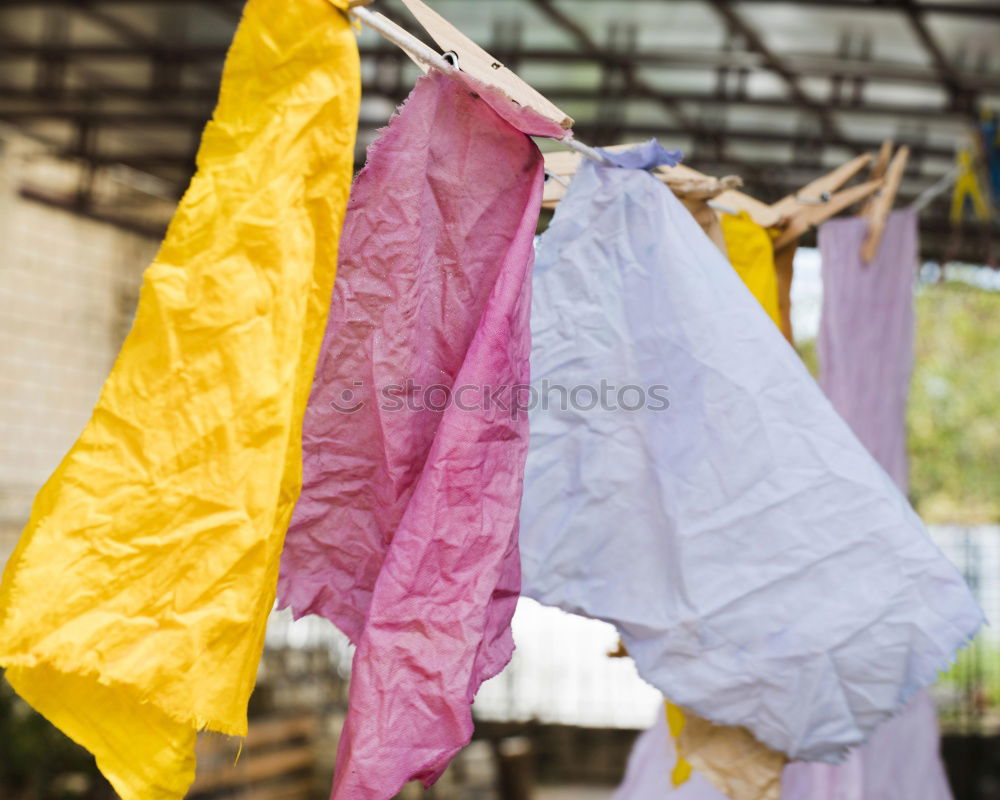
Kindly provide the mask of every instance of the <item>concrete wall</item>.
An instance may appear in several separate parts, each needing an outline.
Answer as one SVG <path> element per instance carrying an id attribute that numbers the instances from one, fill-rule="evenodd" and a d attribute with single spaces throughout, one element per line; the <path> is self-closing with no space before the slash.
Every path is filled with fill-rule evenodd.
<path id="1" fill-rule="evenodd" d="M 142 273 L 156 252 L 158 241 L 20 197 L 20 190 L 37 163 L 35 146 L 16 137 L 0 138 L 0 564 L 5 560 L 28 516 L 33 496 L 52 472 L 84 426 L 131 323 Z"/>

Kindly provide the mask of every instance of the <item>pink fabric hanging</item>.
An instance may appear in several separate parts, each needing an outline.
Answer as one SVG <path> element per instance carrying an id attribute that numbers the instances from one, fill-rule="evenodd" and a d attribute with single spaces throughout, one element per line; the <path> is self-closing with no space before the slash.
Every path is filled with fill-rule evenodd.
<path id="1" fill-rule="evenodd" d="M 369 150 L 369 160 L 353 188 L 341 241 L 339 268 L 327 330 L 304 423 L 304 481 L 282 558 L 278 597 L 299 616 L 312 613 L 329 618 L 356 643 L 347 720 L 340 743 L 332 797 L 342 800 L 380 800 L 394 796 L 408 779 L 433 782 L 472 734 L 470 704 L 481 682 L 502 670 L 513 650 L 510 621 L 520 589 L 517 526 L 529 427 L 517 386 L 528 384 L 530 275 L 543 180 L 543 161 L 533 141 L 496 113 L 475 85 L 434 74 L 420 80 L 398 115 Z"/>
<path id="2" fill-rule="evenodd" d="M 823 302 L 818 344 L 821 386 L 833 404 L 861 441 L 905 493 L 908 487 L 905 416 L 913 357 L 913 289 L 918 257 L 917 213 L 909 208 L 891 213 L 875 260 L 864 265 L 859 254 L 869 226 L 861 217 L 834 219 L 821 226 L 818 239 L 822 258 Z M 881 725 L 864 746 L 852 752 L 845 763 L 837 765 L 798 763 L 787 766 L 783 779 L 782 800 L 948 800 L 952 797 L 939 751 L 940 745 L 936 710 L 928 691 L 921 691 L 898 716 Z"/>
<path id="3" fill-rule="evenodd" d="M 870 264 L 862 264 L 860 250 L 869 227 L 864 219 L 856 217 L 834 219 L 821 226 L 818 239 L 822 258 L 823 300 L 821 322 L 817 345 L 820 365 L 820 382 L 825 394 L 865 446 L 905 494 L 908 488 L 905 418 L 913 356 L 914 315 L 913 292 L 918 256 L 917 213 L 909 209 L 893 212 L 888 219 L 877 256 Z"/>

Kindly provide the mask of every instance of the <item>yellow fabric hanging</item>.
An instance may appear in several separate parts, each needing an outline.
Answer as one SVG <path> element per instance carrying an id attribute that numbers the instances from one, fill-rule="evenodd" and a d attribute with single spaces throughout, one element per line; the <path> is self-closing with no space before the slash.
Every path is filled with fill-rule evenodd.
<path id="1" fill-rule="evenodd" d="M 279 554 L 301 481 L 300 428 L 331 296 L 339 236 L 352 173 L 360 88 L 357 45 L 345 15 L 346 0 L 250 1 L 226 62 L 218 107 L 204 134 L 195 177 L 144 280 L 136 321 L 84 432 L 35 500 L 30 521 L 5 571 L 0 594 L 0 661 L 16 691 L 66 733 L 95 754 L 99 766 L 124 800 L 174 800 L 183 796 L 193 777 L 195 730 L 205 727 L 230 735 L 246 735 L 246 711 L 274 598 Z"/>
<path id="2" fill-rule="evenodd" d="M 668 728 L 671 736 L 675 741 L 680 739 L 685 726 L 685 714 L 679 707 L 666 700 L 665 706 Z M 678 751 L 676 761 L 671 776 L 672 783 L 675 788 L 681 786 L 690 779 L 692 772 L 691 764 Z"/>
<path id="3" fill-rule="evenodd" d="M 721 225 L 729 258 L 734 268 L 771 318 L 778 326 L 782 325 L 778 299 L 778 285 L 772 240 L 766 229 L 754 222 L 746 212 L 721 214 Z"/>
<path id="4" fill-rule="evenodd" d="M 979 221 L 988 221 L 990 217 L 989 205 L 983 192 L 975 166 L 972 154 L 968 148 L 964 148 L 957 153 L 957 165 L 959 169 L 959 174 L 953 188 L 952 201 L 950 213 L 950 222 L 956 224 L 962 221 L 967 200 L 971 202 L 975 216 Z"/>

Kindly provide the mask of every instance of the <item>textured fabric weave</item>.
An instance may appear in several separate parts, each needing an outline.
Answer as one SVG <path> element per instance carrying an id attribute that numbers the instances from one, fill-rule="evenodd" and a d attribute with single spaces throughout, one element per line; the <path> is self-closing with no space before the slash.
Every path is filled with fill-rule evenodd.
<path id="1" fill-rule="evenodd" d="M 837 761 L 930 681 L 980 625 L 981 614 L 956 570 L 935 547 L 904 498 L 835 412 L 774 324 L 669 190 L 646 172 L 582 165 L 539 244 L 532 315 L 532 381 L 542 400 L 533 408 L 521 530 L 525 593 L 541 602 L 615 623 L 641 675 L 678 705 L 715 723 L 746 726 L 762 743 L 796 758 Z"/>
<path id="2" fill-rule="evenodd" d="M 345 800 L 390 798 L 410 778 L 432 783 L 472 734 L 470 703 L 481 682 L 499 672 L 512 654 L 510 623 L 520 586 L 517 528 L 528 427 L 514 387 L 528 382 L 530 270 L 543 181 L 543 161 L 533 141 L 502 119 L 472 87 L 436 73 L 420 80 L 402 109 L 374 145 L 351 194 L 331 315 L 304 424 L 304 484 L 283 555 L 279 595 L 297 616 L 314 612 L 330 619 L 357 643 L 347 721 L 340 744 L 333 796 Z"/>
<path id="3" fill-rule="evenodd" d="M 357 43 L 342 11 L 326 0 L 297 0 L 293 5 L 251 0 L 227 58 L 218 107 L 203 136 L 196 175 L 145 278 L 135 322 L 82 436 L 35 499 L 30 521 L 6 570 L 0 595 L 0 661 L 15 689 L 62 730 L 94 753 L 99 766 L 124 800 L 172 800 L 183 796 L 193 776 L 195 731 L 203 727 L 233 735 L 246 734 L 246 706 L 256 675 L 268 615 L 272 607 L 281 545 L 301 485 L 300 426 L 327 314 L 335 271 L 337 244 L 351 179 L 360 87 Z"/>
<path id="4" fill-rule="evenodd" d="M 679 732 L 671 731 L 677 753 L 675 773 L 680 765 L 695 769 L 713 786 L 707 797 L 715 797 L 721 788 L 730 800 L 776 800 L 780 793 L 781 775 L 785 760 L 782 755 L 761 745 L 745 728 L 714 725 L 668 704 L 686 723 Z M 781 326 L 781 315 L 778 308 L 778 290 L 771 239 L 767 231 L 745 214 L 722 214 L 721 227 L 724 232 L 728 258 L 741 279 L 775 324 Z M 699 794 L 690 788 L 687 795 L 694 799 Z M 683 783 L 674 778 L 675 786 Z M 648 767 L 635 767 L 643 772 Z M 640 752 L 651 753 L 648 748 Z"/>

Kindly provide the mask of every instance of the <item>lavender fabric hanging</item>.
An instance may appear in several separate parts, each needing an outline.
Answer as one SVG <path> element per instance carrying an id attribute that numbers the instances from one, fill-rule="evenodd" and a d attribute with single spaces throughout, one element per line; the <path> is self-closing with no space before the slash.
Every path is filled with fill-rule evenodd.
<path id="1" fill-rule="evenodd" d="M 513 651 L 509 624 L 520 588 L 517 529 L 528 428 L 515 388 L 528 382 L 530 270 L 543 181 L 543 159 L 516 115 L 494 112 L 489 94 L 438 73 L 420 79 L 403 108 L 369 151 L 369 161 L 353 187 L 341 243 L 341 255 L 329 322 L 304 423 L 304 480 L 281 562 L 279 598 L 299 616 L 313 612 L 334 621 L 356 644 L 347 721 L 341 738 L 332 797 L 342 800 L 381 800 L 394 796 L 408 779 L 433 782 L 472 734 L 470 704 L 481 682 L 501 671 Z"/>
<path id="2" fill-rule="evenodd" d="M 678 706 L 714 723 L 745 726 L 763 743 L 794 758 L 837 762 L 930 681 L 978 628 L 982 615 L 956 570 L 936 548 L 903 496 L 848 429 L 752 294 L 668 188 L 644 170 L 600 167 L 584 161 L 539 243 L 531 323 L 533 384 L 539 398 L 530 411 L 531 437 L 520 523 L 524 593 L 540 602 L 614 623 L 642 676 Z"/>
<path id="3" fill-rule="evenodd" d="M 823 300 L 818 346 L 821 385 L 828 398 L 876 460 L 905 493 L 908 488 L 905 424 L 906 405 L 913 360 L 913 287 L 918 255 L 917 212 L 907 209 L 890 214 L 876 258 L 869 264 L 862 263 L 860 253 L 869 226 L 863 218 L 853 217 L 834 219 L 822 225 L 818 234 L 822 260 Z"/>
<path id="4" fill-rule="evenodd" d="M 918 255 L 917 211 L 908 208 L 890 214 L 876 258 L 867 265 L 859 256 L 868 228 L 866 221 L 856 217 L 836 219 L 822 225 L 818 236 L 822 259 L 823 302 L 818 344 L 821 384 L 833 405 L 903 492 L 908 486 L 905 420 L 908 391 L 913 362 L 913 285 Z M 908 800 L 949 800 L 951 794 L 939 752 L 940 744 L 936 710 L 928 691 L 921 691 L 902 712 L 879 727 L 865 746 L 852 752 L 847 761 L 841 765 L 790 764 L 783 776 L 783 800 L 874 800 L 885 797 L 904 797 Z"/>

